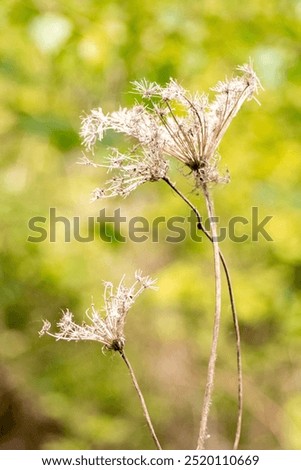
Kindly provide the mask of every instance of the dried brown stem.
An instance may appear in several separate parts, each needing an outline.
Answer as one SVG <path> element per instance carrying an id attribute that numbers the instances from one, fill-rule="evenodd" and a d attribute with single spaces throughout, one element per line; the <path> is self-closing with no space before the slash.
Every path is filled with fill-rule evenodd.
<path id="1" fill-rule="evenodd" d="M 240 332 L 237 312 L 236 309 L 234 294 L 229 270 L 224 256 L 221 250 L 219 250 L 219 255 L 222 263 L 226 278 L 232 314 L 232 318 L 235 332 L 236 340 L 237 375 L 238 375 L 237 387 L 238 405 L 238 412 L 235 438 L 233 447 L 234 451 L 238 448 L 241 432 L 243 405 L 243 387 L 242 366 L 241 347 Z M 203 231 L 207 238 L 212 242 L 212 238 L 209 232 L 207 231 L 202 222 L 202 218 L 198 210 L 184 194 L 166 177 L 164 180 L 181 198 L 191 209 L 196 214 L 198 228 Z"/>
<path id="2" fill-rule="evenodd" d="M 214 261 L 215 293 L 215 305 L 214 320 L 212 342 L 208 366 L 207 373 L 207 377 L 203 402 L 200 425 L 197 447 L 197 451 L 205 448 L 205 444 L 207 437 L 207 430 L 209 413 L 211 404 L 214 384 L 215 370 L 217 354 L 217 350 L 221 317 L 221 280 L 220 257 L 219 248 L 217 238 L 217 230 L 214 215 L 214 206 L 206 184 L 203 184 L 203 190 L 206 203 L 207 211 L 210 222 L 211 233 L 213 249 Z"/>
<path id="3" fill-rule="evenodd" d="M 162 448 L 158 439 L 155 432 L 144 398 L 138 383 L 133 369 L 123 350 L 119 350 L 119 352 L 128 369 L 134 386 L 137 393 L 138 394 L 143 411 L 143 413 L 150 431 L 152 437 L 158 450 L 162 450 Z"/>

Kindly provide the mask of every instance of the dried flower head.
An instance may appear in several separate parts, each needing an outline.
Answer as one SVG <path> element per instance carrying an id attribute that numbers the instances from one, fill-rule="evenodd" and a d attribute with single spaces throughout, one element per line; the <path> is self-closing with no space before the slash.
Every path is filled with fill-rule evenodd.
<path id="1" fill-rule="evenodd" d="M 85 156 L 80 163 L 88 165 L 105 167 L 109 172 L 114 171 L 114 176 L 107 181 L 104 188 L 94 190 L 92 194 L 92 200 L 100 198 L 116 196 L 117 195 L 124 197 L 128 196 L 132 191 L 145 182 L 152 182 L 160 180 L 166 176 L 168 169 L 168 164 L 163 155 L 163 142 L 160 141 L 161 137 L 157 123 L 156 116 L 151 113 L 142 105 L 138 105 L 130 109 L 122 108 L 118 111 L 112 113 L 105 116 L 100 108 L 92 110 L 91 114 L 82 118 L 82 126 L 81 135 L 83 144 L 88 151 L 92 151 L 97 140 L 102 140 L 105 131 L 110 130 L 121 133 L 134 138 L 136 142 L 135 147 L 129 150 L 128 154 L 122 154 L 118 150 L 114 149 L 104 165 L 97 165 Z"/>
<path id="2" fill-rule="evenodd" d="M 41 336 L 47 334 L 59 340 L 73 341 L 86 340 L 97 341 L 103 344 L 104 348 L 108 350 L 122 351 L 125 343 L 124 327 L 127 314 L 137 298 L 146 288 L 155 288 L 155 281 L 148 276 L 143 276 L 141 271 L 135 272 L 135 281 L 131 287 L 126 287 L 124 281 L 124 276 L 121 280 L 116 290 L 111 282 L 104 282 L 104 309 L 105 315 L 101 316 L 93 304 L 86 312 L 89 323 L 84 322 L 80 325 L 74 322 L 72 313 L 67 309 L 63 314 L 61 319 L 57 324 L 59 330 L 55 333 L 51 333 L 51 323 L 47 320 L 43 321 L 43 326 L 39 334 Z"/>
<path id="3" fill-rule="evenodd" d="M 237 68 L 242 74 L 224 82 L 220 82 L 212 90 L 216 92 L 216 96 L 213 102 L 209 101 L 208 95 L 199 93 L 191 94 L 173 79 L 163 87 L 155 87 L 153 83 L 149 84 L 145 81 L 134 82 L 135 90 L 154 104 L 153 109 L 161 123 L 161 132 L 164 143 L 164 155 L 176 158 L 190 168 L 194 174 L 197 186 L 212 182 L 226 182 L 228 178 L 219 175 L 217 168 L 219 157 L 217 150 L 223 136 L 235 116 L 245 101 L 253 98 L 261 86 L 260 82 L 253 69 L 251 64 L 246 64 Z M 174 111 L 174 106 L 182 111 L 180 115 Z"/>
<path id="4" fill-rule="evenodd" d="M 118 174 L 109 181 L 104 189 L 97 191 L 96 197 L 121 195 L 126 196 L 139 185 L 147 181 L 157 181 L 167 176 L 168 164 L 165 158 L 172 157 L 189 167 L 195 177 L 196 187 L 208 183 L 228 182 L 228 175 L 222 176 L 218 173 L 217 164 L 219 160 L 218 147 L 229 125 L 245 101 L 254 98 L 261 86 L 251 64 L 246 64 L 237 68 L 240 75 L 224 82 L 220 82 L 212 89 L 217 94 L 211 103 L 207 94 L 191 94 L 180 85 L 176 80 L 172 79 L 164 86 L 144 80 L 133 82 L 134 91 L 147 101 L 146 105 L 139 104 L 130 109 L 123 108 L 106 116 L 100 108 L 92 110 L 91 115 L 83 118 L 81 134 L 82 140 L 87 150 L 92 150 L 97 140 L 102 140 L 105 131 L 111 130 L 131 136 L 136 142 L 135 147 L 126 155 L 116 153 L 106 166 L 109 171 L 118 169 Z"/>

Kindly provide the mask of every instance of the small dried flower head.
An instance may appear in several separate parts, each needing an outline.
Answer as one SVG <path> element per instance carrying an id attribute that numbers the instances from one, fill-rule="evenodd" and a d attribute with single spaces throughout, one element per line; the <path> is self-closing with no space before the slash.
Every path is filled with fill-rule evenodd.
<path id="1" fill-rule="evenodd" d="M 106 118 L 101 108 L 91 110 L 90 114 L 82 117 L 82 129 L 80 135 L 86 148 L 89 150 L 93 150 L 94 147 L 97 140 L 102 140 L 105 126 Z"/>
<path id="2" fill-rule="evenodd" d="M 95 190 L 92 196 L 92 201 L 100 197 L 127 196 L 140 185 L 146 182 L 155 182 L 165 177 L 168 170 L 168 164 L 163 156 L 162 151 L 163 142 L 161 142 L 161 138 L 155 116 L 147 111 L 145 107 L 141 105 L 137 105 L 130 109 L 122 108 L 117 111 L 105 116 L 100 108 L 92 110 L 91 115 L 83 118 L 81 134 L 83 144 L 88 151 L 92 151 L 97 140 L 102 140 L 105 131 L 110 130 L 130 136 L 136 140 L 138 144 L 126 154 L 121 154 L 115 148 L 106 163 L 99 165 L 92 162 L 85 156 L 80 163 L 85 165 L 100 166 L 106 168 L 109 172 L 114 171 L 114 176 L 107 181 L 104 188 Z"/>
<path id="3" fill-rule="evenodd" d="M 102 140 L 105 131 L 110 129 L 132 137 L 136 142 L 135 147 L 126 155 L 120 155 L 117 159 L 113 157 L 106 166 L 109 171 L 117 169 L 118 173 L 108 182 L 103 190 L 102 197 L 119 195 L 126 196 L 139 185 L 147 181 L 157 181 L 166 177 L 168 168 L 167 157 L 174 158 L 190 168 L 195 177 L 196 187 L 209 183 L 228 182 L 228 175 L 220 176 L 217 167 L 219 159 L 218 148 L 222 138 L 244 101 L 254 98 L 261 86 L 251 64 L 246 64 L 238 67 L 239 75 L 218 84 L 212 89 L 216 94 L 215 99 L 211 102 L 206 94 L 191 94 L 180 85 L 176 80 L 172 79 L 164 86 L 144 80 L 133 82 L 134 91 L 147 101 L 146 105 L 137 105 L 130 109 L 124 108 L 105 116 L 100 109 L 92 110 L 91 115 L 83 119 L 81 135 L 86 149 L 91 151 L 97 140 Z"/>
<path id="4" fill-rule="evenodd" d="M 143 98 L 149 98 L 155 96 L 156 96 L 161 92 L 162 88 L 155 82 L 149 82 L 145 79 L 140 80 L 142 81 L 133 81 L 132 84 L 134 88 L 142 97 Z"/>
<path id="5" fill-rule="evenodd" d="M 123 277 L 115 290 L 112 282 L 104 282 L 104 316 L 98 312 L 93 304 L 86 312 L 88 323 L 84 322 L 80 325 L 75 322 L 73 314 L 68 309 L 64 312 L 59 322 L 57 323 L 58 331 L 54 333 L 50 332 L 51 324 L 47 319 L 43 323 L 43 327 L 39 333 L 40 337 L 46 334 L 60 340 L 73 341 L 86 340 L 97 341 L 103 344 L 104 348 L 108 350 L 122 351 L 125 343 L 124 327 L 127 314 L 137 298 L 146 288 L 155 288 L 155 281 L 148 276 L 143 276 L 141 271 L 135 272 L 135 281 L 131 287 L 126 287 Z"/>
<path id="6" fill-rule="evenodd" d="M 100 165 L 106 168 L 108 172 L 114 172 L 114 176 L 107 180 L 103 188 L 96 188 L 92 194 L 92 201 L 98 199 L 119 196 L 126 197 L 139 186 L 147 182 L 155 182 L 165 177 L 168 169 L 168 164 L 155 149 L 149 148 L 141 150 L 141 155 L 134 155 L 121 154 L 117 149 L 113 149 L 112 153 L 109 158 L 107 164 Z"/>

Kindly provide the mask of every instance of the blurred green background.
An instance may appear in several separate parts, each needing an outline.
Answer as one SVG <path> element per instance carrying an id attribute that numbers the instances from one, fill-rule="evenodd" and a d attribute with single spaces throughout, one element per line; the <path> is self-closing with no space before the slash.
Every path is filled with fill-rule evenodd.
<path id="1" fill-rule="evenodd" d="M 78 134 L 81 114 L 101 105 L 106 112 L 134 103 L 129 81 L 145 78 L 163 83 L 173 76 L 190 90 L 207 90 L 251 57 L 265 90 L 260 96 L 261 107 L 254 102 L 246 103 L 230 127 L 220 147 L 222 168 L 230 168 L 231 184 L 214 190 L 216 209 L 224 226 L 235 214 L 249 218 L 253 206 L 259 207 L 259 217 L 274 216 L 267 228 L 273 241 L 235 243 L 228 239 L 221 244 L 232 274 L 241 326 L 245 388 L 245 399 L 241 449 L 299 449 L 301 444 L 301 246 L 301 157 L 301 0 L 255 0 L 244 2 L 236 0 L 162 0 L 142 1 L 93 0 L 2 0 L 0 7 L 0 52 L 1 216 L 0 249 L 0 445 L 2 449 L 148 449 L 154 448 L 126 369 L 117 355 L 102 354 L 100 344 L 56 342 L 50 337 L 37 337 L 44 317 L 56 323 L 62 309 L 69 307 L 80 322 L 92 298 L 97 306 L 102 306 L 102 279 L 118 282 L 124 272 L 130 285 L 135 268 L 158 279 L 159 291 L 143 293 L 130 313 L 126 324 L 127 351 L 138 376 L 164 449 L 191 449 L 195 448 L 211 337 L 213 307 L 212 254 L 209 242 L 193 243 L 189 237 L 181 243 L 165 243 L 166 228 L 161 225 L 159 243 L 104 243 L 95 231 L 95 240 L 89 243 L 65 242 L 62 224 L 55 242 L 29 243 L 28 220 L 35 216 L 48 217 L 50 206 L 64 217 L 80 216 L 82 234 L 87 233 L 87 219 L 106 207 L 109 216 L 116 207 L 126 217 L 188 216 L 186 208 L 163 183 L 143 185 L 126 200 L 117 199 L 90 204 L 90 192 L 105 181 L 106 172 L 76 165 L 82 154 Z M 235 345 L 228 299 L 224 292 L 222 327 L 208 448 L 231 448 L 236 420 L 236 390 Z M 198 196 L 175 168 L 172 179 L 202 208 Z M 103 144 L 117 145 L 120 139 L 109 138 Z M 105 147 L 98 146 L 98 156 L 106 154 Z M 251 235 L 251 224 L 244 228 Z"/>

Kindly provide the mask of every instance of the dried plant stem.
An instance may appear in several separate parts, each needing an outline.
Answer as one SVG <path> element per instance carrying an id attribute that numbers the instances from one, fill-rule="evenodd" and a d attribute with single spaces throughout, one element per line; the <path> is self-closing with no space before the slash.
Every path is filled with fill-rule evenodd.
<path id="1" fill-rule="evenodd" d="M 229 295 L 236 340 L 236 350 L 237 366 L 238 384 L 237 388 L 238 404 L 238 412 L 235 438 L 233 448 L 235 451 L 238 447 L 241 433 L 243 402 L 243 385 L 242 368 L 241 345 L 239 325 L 238 317 L 236 309 L 234 294 L 229 270 L 223 253 L 219 249 L 219 255 L 222 263 L 226 278 Z M 212 242 L 212 238 L 209 232 L 205 228 L 202 222 L 202 218 L 198 210 L 184 194 L 170 181 L 168 177 L 165 177 L 164 180 L 180 197 L 191 209 L 195 213 L 197 220 L 198 228 L 203 231 L 207 238 Z"/>
<path id="2" fill-rule="evenodd" d="M 215 293 L 215 307 L 213 331 L 212 343 L 211 348 L 208 366 L 206 383 L 202 410 L 197 448 L 199 450 L 204 449 L 207 436 L 207 426 L 212 397 L 214 383 L 216 360 L 221 317 L 221 280 L 220 257 L 219 248 L 217 238 L 217 231 L 214 216 L 214 205 L 209 193 L 207 185 L 204 183 L 202 187 L 206 203 L 208 215 L 210 222 L 211 234 L 212 238 L 214 261 Z"/>
<path id="3" fill-rule="evenodd" d="M 243 402 L 243 386 L 242 365 L 241 342 L 240 335 L 240 331 L 237 313 L 236 312 L 235 302 L 232 289 L 229 292 L 230 299 L 232 312 L 233 321 L 235 330 L 236 340 L 236 357 L 237 363 L 238 385 L 238 412 L 236 430 L 235 438 L 233 446 L 234 451 L 238 449 L 241 433 L 242 422 Z M 231 280 L 230 275 L 228 269 L 225 269 L 225 273 L 227 278 L 227 283 L 231 285 Z"/>
<path id="4" fill-rule="evenodd" d="M 162 450 L 162 448 L 157 437 L 153 426 L 151 420 L 150 416 L 148 412 L 146 404 L 142 393 L 138 383 L 133 369 L 123 350 L 119 350 L 119 352 L 128 369 L 134 386 L 137 393 L 139 397 L 145 418 L 151 434 L 154 441 L 158 450 Z"/>

